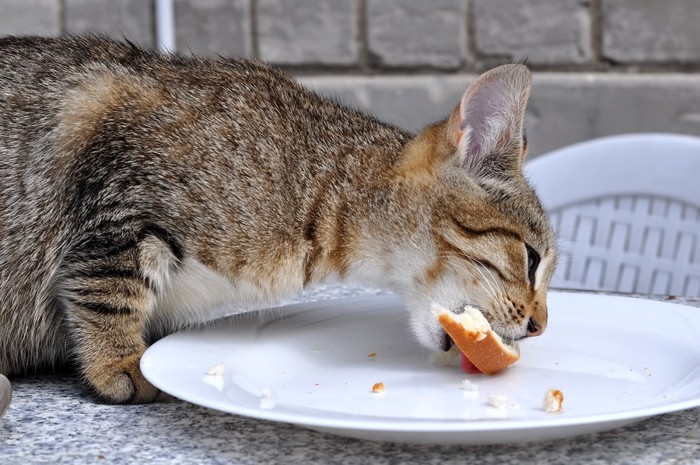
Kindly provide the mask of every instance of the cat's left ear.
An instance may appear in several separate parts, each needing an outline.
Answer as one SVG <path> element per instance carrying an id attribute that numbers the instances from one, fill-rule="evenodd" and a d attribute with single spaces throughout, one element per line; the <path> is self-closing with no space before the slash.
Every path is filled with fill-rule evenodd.
<path id="1" fill-rule="evenodd" d="M 490 173 L 497 174 L 506 174 L 515 170 L 520 172 L 526 151 L 523 129 L 526 108 L 531 86 L 531 74 L 525 65 L 511 64 L 497 67 L 483 74 L 469 86 L 457 107 L 450 116 L 446 127 L 448 140 L 456 147 L 460 163 L 469 172 L 474 175 Z"/>

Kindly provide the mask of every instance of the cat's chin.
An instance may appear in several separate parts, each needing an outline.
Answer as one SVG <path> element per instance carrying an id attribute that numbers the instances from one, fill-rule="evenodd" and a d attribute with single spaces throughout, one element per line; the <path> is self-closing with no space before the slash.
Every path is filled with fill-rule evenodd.
<path id="1" fill-rule="evenodd" d="M 411 330 L 419 343 L 434 352 L 441 352 L 445 351 L 445 332 L 438 320 L 430 310 L 430 305 L 414 305 L 408 304 L 410 324 Z M 525 328 L 503 328 L 502 324 L 494 322 L 491 328 L 496 334 L 509 344 L 513 344 L 527 336 Z"/>
<path id="2" fill-rule="evenodd" d="M 403 296 L 404 301 L 409 314 L 409 321 L 412 332 L 419 343 L 434 352 L 443 352 L 445 343 L 445 332 L 438 320 L 431 311 L 431 303 L 435 301 L 444 300 L 445 299 L 439 299 L 429 302 L 422 298 L 413 296 Z"/>
<path id="3" fill-rule="evenodd" d="M 429 311 L 420 312 L 413 309 L 409 308 L 410 314 L 410 324 L 413 334 L 421 345 L 433 351 L 443 351 L 444 338 L 445 333 L 438 321 Z"/>

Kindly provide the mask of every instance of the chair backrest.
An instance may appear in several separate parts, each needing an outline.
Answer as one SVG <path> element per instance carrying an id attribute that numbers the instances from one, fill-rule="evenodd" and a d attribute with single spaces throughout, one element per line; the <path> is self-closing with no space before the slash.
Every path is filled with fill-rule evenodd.
<path id="1" fill-rule="evenodd" d="M 552 281 L 552 287 L 607 290 L 626 292 L 688 296 L 700 296 L 700 138 L 668 134 L 632 134 L 603 138 L 569 146 L 542 156 L 526 164 L 524 170 L 549 214 L 560 244 L 560 261 Z"/>

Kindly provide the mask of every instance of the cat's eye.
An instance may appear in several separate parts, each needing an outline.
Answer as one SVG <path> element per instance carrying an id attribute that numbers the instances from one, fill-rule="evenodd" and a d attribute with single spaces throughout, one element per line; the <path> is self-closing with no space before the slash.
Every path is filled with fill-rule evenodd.
<path id="1" fill-rule="evenodd" d="M 529 245 L 525 244 L 526 249 L 527 253 L 527 259 L 528 277 L 530 284 L 534 286 L 535 282 L 535 276 L 538 266 L 540 262 L 540 257 L 538 253 Z"/>

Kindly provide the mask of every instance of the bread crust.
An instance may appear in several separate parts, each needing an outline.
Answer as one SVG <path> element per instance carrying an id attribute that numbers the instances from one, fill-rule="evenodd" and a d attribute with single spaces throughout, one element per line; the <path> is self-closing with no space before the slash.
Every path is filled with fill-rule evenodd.
<path id="1" fill-rule="evenodd" d="M 520 357 L 519 353 L 513 348 L 503 343 L 493 331 L 489 330 L 485 333 L 468 329 L 453 318 L 447 313 L 442 313 L 438 318 L 441 325 L 459 348 L 474 366 L 484 373 L 489 374 L 494 374 L 501 371 L 516 362 Z"/>

